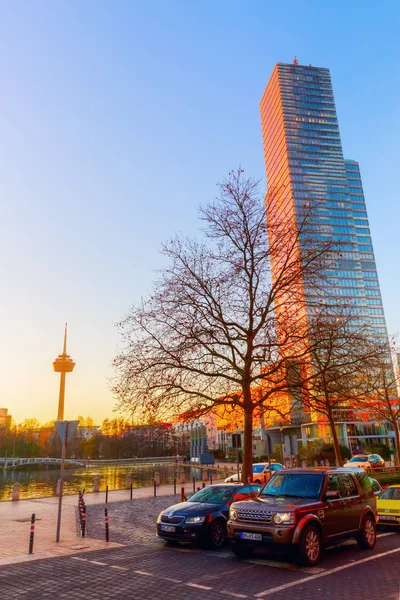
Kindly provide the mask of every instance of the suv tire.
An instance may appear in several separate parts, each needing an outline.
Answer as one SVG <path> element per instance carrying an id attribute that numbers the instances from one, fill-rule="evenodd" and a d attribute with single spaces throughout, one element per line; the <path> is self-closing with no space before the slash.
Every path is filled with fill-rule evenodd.
<path id="1" fill-rule="evenodd" d="M 236 543 L 232 544 L 232 550 L 235 555 L 239 558 L 240 558 L 244 559 L 249 557 L 252 555 L 254 551 L 254 547 L 241 543 Z"/>
<path id="2" fill-rule="evenodd" d="M 364 518 L 362 526 L 360 531 L 356 537 L 358 544 L 362 549 L 373 549 L 375 545 L 376 541 L 376 525 L 371 515 L 368 515 Z"/>
<path id="3" fill-rule="evenodd" d="M 315 566 L 320 560 L 323 546 L 320 531 L 315 525 L 306 525 L 299 541 L 297 549 L 297 557 L 300 564 L 308 566 Z"/>

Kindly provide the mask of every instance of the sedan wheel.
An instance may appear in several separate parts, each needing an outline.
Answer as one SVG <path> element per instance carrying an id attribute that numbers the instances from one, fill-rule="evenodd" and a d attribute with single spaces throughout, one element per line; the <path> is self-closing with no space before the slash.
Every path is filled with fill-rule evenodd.
<path id="1" fill-rule="evenodd" d="M 219 519 L 213 521 L 210 526 L 208 532 L 208 539 L 209 545 L 213 548 L 218 548 L 222 547 L 225 543 L 227 535 L 226 523 Z"/>

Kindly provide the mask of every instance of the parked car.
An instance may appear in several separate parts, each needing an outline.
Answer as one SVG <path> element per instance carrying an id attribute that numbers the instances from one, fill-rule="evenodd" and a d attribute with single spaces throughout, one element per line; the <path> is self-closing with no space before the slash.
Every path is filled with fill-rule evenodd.
<path id="1" fill-rule="evenodd" d="M 392 526 L 400 529 L 400 485 L 392 485 L 385 489 L 377 500 L 378 519 L 379 525 Z"/>
<path id="2" fill-rule="evenodd" d="M 257 546 L 267 548 L 278 546 L 294 549 L 300 563 L 312 566 L 319 562 L 324 545 L 331 545 L 346 538 L 354 537 L 363 549 L 373 549 L 376 539 L 376 500 L 370 479 L 362 469 L 296 469 L 277 472 L 262 489 L 256 499 L 246 502 L 234 502 L 230 508 L 228 527 L 228 536 L 232 543 L 232 550 L 239 557 L 248 557 Z"/>
<path id="3" fill-rule="evenodd" d="M 383 490 L 380 484 L 376 479 L 369 477 L 370 480 L 372 485 L 375 496 L 380 497 L 383 492 Z"/>
<path id="4" fill-rule="evenodd" d="M 267 463 L 253 463 L 253 482 L 258 484 L 262 484 L 266 482 L 272 474 L 273 474 L 277 471 L 284 469 L 284 467 L 281 463 L 271 462 L 270 464 L 266 462 Z M 238 475 L 237 473 L 230 476 L 225 479 L 225 483 L 234 482 L 238 482 Z M 241 476 L 241 471 L 239 474 L 239 479 Z"/>
<path id="5" fill-rule="evenodd" d="M 356 467 L 366 469 L 380 468 L 385 466 L 385 461 L 380 455 L 376 454 L 370 454 L 368 455 L 364 454 L 362 455 L 360 454 L 353 457 L 347 462 L 344 465 L 344 467 Z"/>
<path id="6" fill-rule="evenodd" d="M 157 521 L 157 536 L 169 542 L 200 542 L 214 548 L 219 548 L 226 542 L 227 534 L 227 522 L 230 504 L 234 501 L 243 501 L 256 498 L 261 486 L 253 484 L 218 484 L 205 487 L 191 496 L 186 502 L 176 504 L 162 511 L 159 515 Z"/>

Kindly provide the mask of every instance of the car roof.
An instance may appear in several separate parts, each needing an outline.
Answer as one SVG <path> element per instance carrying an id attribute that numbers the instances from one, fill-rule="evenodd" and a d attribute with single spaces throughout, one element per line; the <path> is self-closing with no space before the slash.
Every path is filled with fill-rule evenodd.
<path id="1" fill-rule="evenodd" d="M 241 487 L 251 485 L 256 485 L 258 484 L 251 483 L 247 483 L 232 481 L 234 482 L 228 482 L 217 484 L 212 484 L 204 487 L 211 487 L 215 488 L 222 487 L 227 487 L 225 486 L 234 487 L 234 486 Z M 205 488 L 200 488 L 203 489 Z"/>
<path id="2" fill-rule="evenodd" d="M 315 474 L 329 472 L 329 473 L 333 472 L 360 473 L 365 473 L 364 469 L 360 468 L 340 467 L 309 467 L 305 468 L 299 468 L 287 470 L 281 473 L 284 475 L 293 474 L 293 473 L 298 474 L 305 474 L 303 473 L 311 474 Z"/>
<path id="3" fill-rule="evenodd" d="M 390 485 L 385 489 L 394 488 L 400 488 L 400 484 L 392 484 L 394 485 Z"/>

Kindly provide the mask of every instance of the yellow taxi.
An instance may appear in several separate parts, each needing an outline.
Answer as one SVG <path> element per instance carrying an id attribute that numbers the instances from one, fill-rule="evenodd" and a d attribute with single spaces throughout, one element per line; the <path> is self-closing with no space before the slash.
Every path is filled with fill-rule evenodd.
<path id="1" fill-rule="evenodd" d="M 385 489 L 381 495 L 377 499 L 377 505 L 378 521 L 379 525 L 392 526 L 400 527 L 400 485 L 392 485 Z"/>

